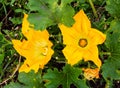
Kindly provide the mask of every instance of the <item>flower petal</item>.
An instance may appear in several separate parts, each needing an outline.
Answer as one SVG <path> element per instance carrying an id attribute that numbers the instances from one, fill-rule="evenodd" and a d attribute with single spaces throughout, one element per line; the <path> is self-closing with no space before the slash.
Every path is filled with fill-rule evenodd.
<path id="1" fill-rule="evenodd" d="M 83 69 L 85 78 L 89 80 L 93 80 L 93 78 L 99 78 L 99 70 L 101 69 L 97 68 L 93 69 L 89 68 L 85 68 L 87 69 Z"/>
<path id="2" fill-rule="evenodd" d="M 38 63 L 31 63 L 34 65 L 30 65 L 32 64 L 30 63 L 26 60 L 25 61 L 22 65 L 19 70 L 19 72 L 23 72 L 23 71 L 27 73 L 31 70 L 34 70 L 36 74 L 37 71 L 38 73 L 39 65 Z"/>
<path id="3" fill-rule="evenodd" d="M 40 55 L 36 57 L 34 56 L 36 55 L 32 54 L 27 58 L 26 59 L 23 65 L 20 67 L 19 72 L 25 71 L 23 72 L 29 72 L 30 70 L 34 70 L 36 73 L 40 67 L 42 70 L 44 68 L 44 64 L 45 66 L 51 58 L 51 55 L 55 52 L 50 48 L 49 47 L 49 51 L 46 56 L 42 56 Z M 31 53 L 32 53 L 32 52 L 31 51 Z"/>
<path id="4" fill-rule="evenodd" d="M 82 55 L 83 55 L 82 51 L 79 50 L 78 47 L 69 46 L 67 45 L 63 50 L 63 52 L 68 62 L 68 64 L 75 65 L 73 64 L 77 64 L 81 59 L 82 61 Z"/>
<path id="5" fill-rule="evenodd" d="M 92 28 L 89 32 L 89 34 L 88 35 L 92 42 L 97 45 L 100 44 L 101 44 L 105 41 L 106 37 L 106 35 L 96 29 L 94 29 Z"/>
<path id="6" fill-rule="evenodd" d="M 62 33 L 63 37 L 63 43 L 65 44 L 72 45 L 70 44 L 74 45 L 77 41 L 76 39 L 79 37 L 79 33 L 77 33 L 74 29 L 64 26 L 66 25 L 60 24 L 59 27 Z M 73 41 L 74 41 L 74 42 L 73 43 Z"/>
<path id="7" fill-rule="evenodd" d="M 27 13 L 26 15 L 25 13 L 24 16 L 22 24 L 22 32 L 24 36 L 28 39 L 30 39 L 32 36 L 33 31 L 32 26 L 30 28 L 30 24 L 27 19 L 28 17 Z"/>
<path id="8" fill-rule="evenodd" d="M 73 24 L 73 28 L 75 28 L 75 30 L 79 33 L 83 33 L 87 34 L 89 29 L 91 28 L 91 24 L 88 18 L 84 12 L 85 11 L 81 10 L 74 16 L 75 23 Z"/>
<path id="9" fill-rule="evenodd" d="M 89 47 L 84 53 L 83 59 L 86 61 L 90 61 L 94 62 L 94 65 L 95 63 L 98 68 L 102 67 L 101 66 L 101 61 L 98 56 L 98 50 L 97 46 L 91 46 L 93 47 Z"/>
<path id="10" fill-rule="evenodd" d="M 19 40 L 12 40 L 13 46 L 16 50 L 21 56 L 26 56 L 26 53 L 28 49 L 27 45 L 28 47 L 28 42 L 25 40 L 22 41 L 22 42 Z"/>
<path id="11" fill-rule="evenodd" d="M 47 30 L 46 29 L 42 31 L 38 30 L 35 30 L 34 28 L 34 35 L 32 36 L 34 40 L 35 38 L 36 40 L 36 41 L 41 39 L 46 41 L 47 40 L 49 39 L 49 34 Z M 41 38 L 41 36 L 42 36 L 42 37 Z"/>

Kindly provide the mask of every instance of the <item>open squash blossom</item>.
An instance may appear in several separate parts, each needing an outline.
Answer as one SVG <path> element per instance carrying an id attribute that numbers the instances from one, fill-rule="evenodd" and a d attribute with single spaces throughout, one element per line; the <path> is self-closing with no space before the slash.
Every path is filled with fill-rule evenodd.
<path id="1" fill-rule="evenodd" d="M 62 24 L 59 24 L 59 27 L 62 33 L 63 37 L 63 42 L 66 46 L 63 50 L 63 52 L 68 62 L 68 64 L 69 64 L 73 65 L 77 63 L 81 60 L 84 59 L 84 61 L 93 61 L 98 67 L 99 69 L 101 65 L 101 61 L 98 56 L 98 50 L 97 46 L 98 44 L 102 44 L 105 40 L 106 39 L 106 35 L 96 29 L 92 28 L 91 27 L 90 21 L 89 20 L 83 10 L 80 10 L 74 17 L 75 22 L 72 27 L 68 27 Z"/>
<path id="2" fill-rule="evenodd" d="M 92 69 L 90 68 L 85 68 L 87 69 L 83 69 L 84 73 L 84 77 L 89 80 L 92 80 L 94 78 L 99 78 L 99 68 Z"/>
<path id="3" fill-rule="evenodd" d="M 44 67 L 44 65 L 46 65 L 50 59 L 53 53 L 53 50 L 51 48 L 52 44 L 49 40 L 49 35 L 47 31 L 47 30 L 42 31 L 38 30 L 34 30 L 34 26 L 29 23 L 27 19 L 28 15 L 26 14 L 24 14 L 24 17 L 22 25 L 22 31 L 23 35 L 28 39 L 26 41 L 25 39 L 21 41 L 19 40 L 12 39 L 14 40 L 12 40 L 13 46 L 20 55 L 25 57 L 26 59 L 23 65 L 20 67 L 19 72 L 26 71 L 24 72 L 29 72 L 30 70 L 34 70 L 36 73 L 40 67 L 42 70 Z"/>

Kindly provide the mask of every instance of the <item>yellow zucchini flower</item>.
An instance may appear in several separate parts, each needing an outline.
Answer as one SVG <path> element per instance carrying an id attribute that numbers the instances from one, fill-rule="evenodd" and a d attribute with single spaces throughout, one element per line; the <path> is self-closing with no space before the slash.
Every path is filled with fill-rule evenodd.
<path id="1" fill-rule="evenodd" d="M 68 62 L 68 64 L 69 64 L 73 65 L 77 63 L 81 60 L 84 59 L 84 61 L 91 61 L 98 66 L 99 69 L 101 65 L 101 60 L 99 58 L 98 54 L 98 50 L 97 46 L 98 44 L 102 44 L 105 40 L 106 39 L 106 35 L 96 29 L 92 28 L 91 29 L 91 24 L 88 18 L 84 12 L 83 10 L 80 10 L 74 17 L 75 22 L 72 27 L 68 27 L 63 24 L 59 24 L 59 27 L 62 33 L 63 37 L 63 42 L 66 46 L 63 50 L 64 55 L 66 58 Z"/>
<path id="2" fill-rule="evenodd" d="M 24 16 L 22 26 L 22 32 L 25 37 L 26 37 L 26 41 L 25 39 L 21 41 L 19 40 L 12 39 L 14 40 L 12 40 L 13 46 L 18 53 L 22 56 L 26 58 L 26 59 L 21 67 L 20 66 L 19 72 L 26 71 L 24 72 L 29 72 L 30 70 L 34 70 L 36 73 L 39 69 L 39 68 L 43 69 L 44 68 L 44 64 L 45 66 L 51 58 L 52 54 L 53 54 L 53 50 L 51 49 L 52 45 L 52 44 L 49 40 L 49 35 L 47 31 L 48 30 L 39 31 L 41 30 L 34 30 L 34 26 L 29 23 L 27 19 L 28 17 L 27 13 L 26 15 L 25 13 Z"/>
<path id="3" fill-rule="evenodd" d="M 84 77 L 89 80 L 92 80 L 94 78 L 99 78 L 99 68 L 92 69 L 90 68 L 85 68 L 87 69 L 83 69 L 84 73 Z"/>

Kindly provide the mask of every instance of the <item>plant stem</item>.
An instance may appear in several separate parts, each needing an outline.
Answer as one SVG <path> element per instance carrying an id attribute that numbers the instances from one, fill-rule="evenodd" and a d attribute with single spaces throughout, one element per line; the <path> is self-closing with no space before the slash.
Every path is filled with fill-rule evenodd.
<path id="1" fill-rule="evenodd" d="M 100 52 L 100 54 L 105 55 L 111 55 L 111 53 L 109 52 Z"/>
<path id="2" fill-rule="evenodd" d="M 92 1 L 93 0 L 89 0 L 89 2 L 93 11 L 94 16 L 97 18 L 98 16 L 96 10 Z"/>
<path id="3" fill-rule="evenodd" d="M 112 86 L 112 82 L 114 81 L 110 80 L 106 80 L 106 83 L 105 88 L 111 88 Z"/>

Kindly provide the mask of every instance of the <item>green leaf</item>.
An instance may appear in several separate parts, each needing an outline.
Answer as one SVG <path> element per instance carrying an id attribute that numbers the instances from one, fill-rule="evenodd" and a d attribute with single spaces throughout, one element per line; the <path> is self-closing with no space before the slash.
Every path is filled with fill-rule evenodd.
<path id="1" fill-rule="evenodd" d="M 13 5 L 15 1 L 16 0 L 11 0 L 10 6 L 11 5 Z"/>
<path id="2" fill-rule="evenodd" d="M 29 18 L 27 19 L 32 23 L 30 24 L 34 24 L 35 29 L 40 30 L 45 30 L 46 28 L 47 27 L 53 24 L 53 21 L 49 18 L 45 16 L 38 14 L 40 13 L 36 13 L 32 14 L 33 13 L 29 14 Z"/>
<path id="3" fill-rule="evenodd" d="M 24 88 L 23 85 L 22 85 L 18 83 L 11 82 L 9 85 L 4 86 L 4 88 Z"/>
<path id="4" fill-rule="evenodd" d="M 73 1 L 71 0 L 60 0 L 62 1 L 58 0 L 39 0 L 35 1 L 33 0 L 29 0 L 28 5 L 28 6 L 31 11 L 31 13 L 29 15 L 28 19 L 32 25 L 33 23 L 35 27 L 35 29 L 43 30 L 48 27 L 52 25 L 55 25 L 61 23 L 65 24 L 67 26 L 71 26 L 74 22 L 73 17 L 74 13 L 74 9 L 72 8 L 70 4 Z"/>
<path id="5" fill-rule="evenodd" d="M 29 20 L 31 24 L 34 24 L 35 29 L 39 30 L 43 30 L 47 28 L 49 26 L 54 24 L 52 19 L 51 18 L 52 16 L 51 12 L 46 4 L 44 0 L 37 0 L 37 2 L 33 0 L 29 0 L 28 6 L 31 11 L 38 11 L 35 13 L 30 13 L 28 17 L 28 21 Z"/>
<path id="6" fill-rule="evenodd" d="M 106 10 L 114 17 L 120 18 L 120 14 L 119 16 L 120 12 L 120 0 L 106 0 L 107 5 L 106 6 Z"/>
<path id="7" fill-rule="evenodd" d="M 48 8 L 54 8 L 55 9 L 58 5 L 59 0 L 44 0 L 44 2 L 48 4 Z"/>
<path id="8" fill-rule="evenodd" d="M 102 67 L 103 72 L 102 73 L 102 74 L 105 79 L 120 79 L 120 22 L 118 21 L 114 21 L 110 23 L 112 24 L 111 25 L 108 32 L 107 33 L 107 38 L 106 43 L 105 43 L 108 48 L 108 52 L 110 52 L 110 55 L 107 60 L 106 59 Z"/>
<path id="9" fill-rule="evenodd" d="M 35 0 L 29 0 L 28 5 L 28 6 L 31 12 L 32 11 L 36 11 L 40 13 L 41 15 L 45 15 L 46 16 L 50 14 L 49 7 L 48 9 L 47 3 L 44 2 L 48 0 L 39 0 L 33 1 Z M 51 1 L 52 0 L 50 0 L 50 1 Z"/>
<path id="10" fill-rule="evenodd" d="M 60 85 L 64 86 L 61 88 L 70 88 L 71 83 L 72 84 L 76 86 L 78 88 L 88 88 L 86 84 L 85 85 L 85 80 L 82 80 L 78 78 L 82 71 L 78 68 L 72 67 L 70 65 L 66 65 L 63 69 L 63 71 L 58 71 L 57 69 L 51 70 L 49 69 L 45 75 L 42 77 L 46 80 L 47 80 L 49 81 L 45 84 L 47 88 L 56 88 L 60 86 Z"/>
<path id="11" fill-rule="evenodd" d="M 71 3 L 73 0 L 61 0 L 61 3 L 63 6 Z"/>
<path id="12" fill-rule="evenodd" d="M 10 19 L 9 19 L 13 24 L 18 25 L 16 24 L 21 24 L 22 22 L 21 17 L 14 17 Z"/>
<path id="13" fill-rule="evenodd" d="M 30 73 L 21 72 L 18 77 L 18 80 L 25 85 L 25 88 L 43 88 L 42 84 L 41 81 L 42 83 L 41 75 L 40 74 L 42 73 L 36 73 L 38 74 L 34 73 L 33 69 L 32 71 L 28 72 Z"/>
<path id="14" fill-rule="evenodd" d="M 41 3 L 41 0 L 36 0 L 36 2 L 34 0 L 29 0 L 28 5 L 29 8 L 31 11 L 39 11 L 40 9 L 42 9 L 41 4 L 43 4 Z M 37 2 L 37 3 L 36 2 Z M 38 4 L 39 3 L 39 4 Z"/>
<path id="15" fill-rule="evenodd" d="M 4 87 L 6 88 L 44 88 L 44 86 L 42 82 L 41 73 L 42 72 L 34 73 L 33 69 L 32 71 L 28 72 L 29 73 L 21 72 L 19 73 L 18 78 L 19 82 L 15 82 L 15 83 L 12 82 L 8 85 Z"/>
<path id="16" fill-rule="evenodd" d="M 74 22 L 73 18 L 72 18 L 74 14 L 74 10 L 71 8 L 73 7 L 71 7 L 67 5 L 68 6 L 64 6 L 62 9 L 61 13 L 65 13 L 63 14 L 62 15 L 60 22 L 66 25 L 66 26 L 70 26 L 68 27 L 72 26 L 72 25 Z M 66 14 L 66 12 L 67 12 L 67 13 Z"/>

